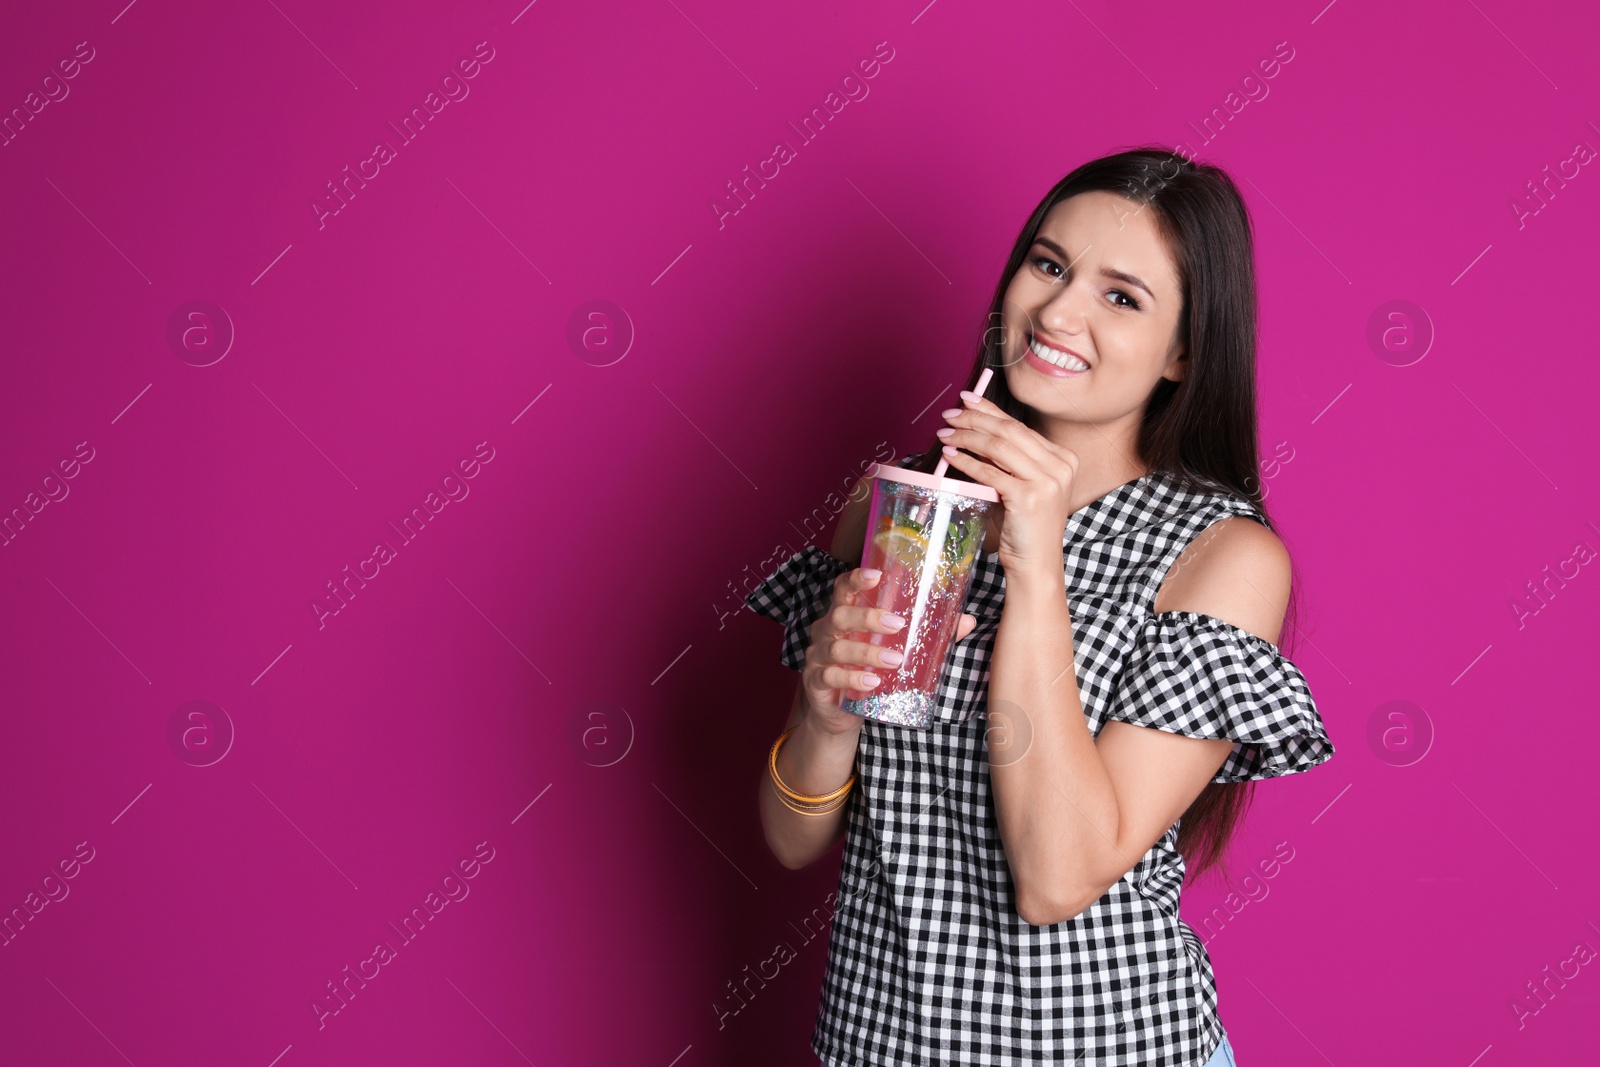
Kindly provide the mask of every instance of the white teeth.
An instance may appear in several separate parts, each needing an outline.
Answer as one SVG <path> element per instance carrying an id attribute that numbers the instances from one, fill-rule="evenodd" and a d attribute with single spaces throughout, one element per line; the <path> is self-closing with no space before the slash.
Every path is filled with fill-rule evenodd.
<path id="1" fill-rule="evenodd" d="M 1088 364 L 1074 357 L 1050 348 L 1030 337 L 1029 342 L 1030 349 L 1040 358 L 1054 365 L 1068 370 L 1079 371 L 1088 369 Z"/>

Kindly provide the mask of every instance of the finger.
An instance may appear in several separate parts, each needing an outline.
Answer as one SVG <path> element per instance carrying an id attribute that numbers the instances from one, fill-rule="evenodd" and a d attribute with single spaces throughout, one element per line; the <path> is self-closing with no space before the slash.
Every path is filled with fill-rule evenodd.
<path id="1" fill-rule="evenodd" d="M 1019 491 L 1022 484 L 1008 472 L 993 464 L 947 445 L 942 452 L 951 467 L 955 468 L 970 476 L 976 481 L 994 488 L 1004 496 Z"/>
<path id="2" fill-rule="evenodd" d="M 834 604 L 856 605 L 861 602 L 863 594 L 871 590 L 882 579 L 881 571 L 875 571 L 869 577 L 867 568 L 858 567 L 843 573 L 836 578 L 834 584 Z"/>
<path id="3" fill-rule="evenodd" d="M 826 621 L 836 635 L 864 632 L 875 632 L 887 634 L 896 633 L 905 626 L 904 618 L 889 611 L 867 605 L 836 603 L 819 621 Z"/>
<path id="4" fill-rule="evenodd" d="M 817 694 L 815 699 L 825 701 L 833 700 L 832 691 L 847 690 L 870 692 L 881 685 L 884 676 L 880 669 L 876 670 L 858 665 L 829 663 L 815 644 L 808 653 L 802 678 L 807 690 Z"/>
<path id="5" fill-rule="evenodd" d="M 991 400 L 963 389 L 959 395 L 961 400 L 967 409 L 989 413 L 1007 419 L 1013 418 Z"/>
<path id="6" fill-rule="evenodd" d="M 956 640 L 962 640 L 967 636 L 975 629 L 977 622 L 976 616 L 970 613 L 962 613 L 959 618 L 956 630 Z"/>
<path id="7" fill-rule="evenodd" d="M 903 662 L 903 654 L 888 647 L 838 636 L 829 644 L 826 651 L 826 659 L 835 664 L 850 668 L 875 669 L 893 671 Z M 894 656 L 901 656 L 898 661 L 891 662 Z"/>
<path id="8" fill-rule="evenodd" d="M 1042 467 L 1048 458 L 1058 458 L 1053 450 L 1056 446 L 1037 432 L 1007 414 L 992 402 L 984 399 L 972 400 L 963 395 L 965 408 L 954 424 L 987 433 L 1014 444 L 1021 453 L 1029 457 Z"/>
<path id="9" fill-rule="evenodd" d="M 953 425 L 948 434 L 940 435 L 940 440 L 943 445 L 968 450 L 991 462 L 995 462 L 995 458 L 986 452 L 984 446 L 985 442 L 992 444 L 994 438 L 968 425 Z"/>
<path id="10" fill-rule="evenodd" d="M 969 451 L 1018 479 L 1035 477 L 1041 467 L 1036 458 L 1019 450 L 1010 439 L 979 429 L 967 427 L 957 427 L 954 432 L 943 439 L 944 443 Z"/>
<path id="11" fill-rule="evenodd" d="M 1013 439 L 1019 441 L 1025 448 L 1032 447 L 1034 456 L 1043 455 L 1070 462 L 1075 458 L 1070 450 L 1050 440 L 1042 434 L 1013 417 L 992 401 L 965 390 L 961 394 L 964 411 L 989 416 L 998 421 L 998 426 Z M 974 424 L 983 427 L 990 427 L 990 422 Z"/>
<path id="12" fill-rule="evenodd" d="M 869 692 L 881 685 L 882 675 L 866 669 L 849 665 L 829 664 L 824 666 L 820 674 L 824 686 L 829 689 L 840 690 L 848 689 Z"/>

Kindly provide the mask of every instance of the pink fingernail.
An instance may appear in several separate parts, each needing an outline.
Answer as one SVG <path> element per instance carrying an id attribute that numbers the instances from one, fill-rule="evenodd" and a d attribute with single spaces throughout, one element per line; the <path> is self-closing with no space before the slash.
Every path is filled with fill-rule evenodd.
<path id="1" fill-rule="evenodd" d="M 888 614 L 883 616 L 881 620 L 884 625 L 892 629 L 897 630 L 905 625 L 905 620 L 900 616 L 893 614 Z"/>
<path id="2" fill-rule="evenodd" d="M 881 570 L 870 568 L 866 568 L 862 570 L 862 577 L 867 580 L 875 580 L 881 576 Z"/>
<path id="3" fill-rule="evenodd" d="M 878 676 L 871 674 L 867 674 L 863 676 L 863 684 L 867 687 L 874 687 L 878 685 L 881 680 Z"/>

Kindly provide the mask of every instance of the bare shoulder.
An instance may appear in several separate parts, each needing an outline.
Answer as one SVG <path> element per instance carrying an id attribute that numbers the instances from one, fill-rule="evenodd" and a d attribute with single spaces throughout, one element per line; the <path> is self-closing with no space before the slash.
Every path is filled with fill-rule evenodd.
<path id="1" fill-rule="evenodd" d="M 1268 528 L 1244 516 L 1229 516 L 1204 529 L 1173 562 L 1153 606 L 1157 612 L 1186 611 L 1213 616 L 1276 644 L 1288 602 L 1291 574 L 1290 557 L 1280 538 Z"/>
<path id="2" fill-rule="evenodd" d="M 861 562 L 871 499 L 872 486 L 870 477 L 863 476 L 858 478 L 848 495 L 846 504 L 836 525 L 830 552 L 837 558 L 858 566 Z"/>

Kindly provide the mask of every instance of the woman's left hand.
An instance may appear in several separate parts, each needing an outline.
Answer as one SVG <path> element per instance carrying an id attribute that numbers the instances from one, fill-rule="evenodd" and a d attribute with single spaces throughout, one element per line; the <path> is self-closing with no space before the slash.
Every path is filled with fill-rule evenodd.
<path id="1" fill-rule="evenodd" d="M 1053 573 L 1062 567 L 1062 541 L 1070 511 L 1071 492 L 1079 462 L 1076 452 L 1054 443 L 1001 410 L 995 403 L 962 391 L 963 409 L 945 416 L 954 431 L 943 437 L 949 466 L 998 491 L 1004 511 L 998 553 L 1002 567 L 1013 574 L 1036 568 Z M 954 450 L 969 449 L 975 456 Z"/>

